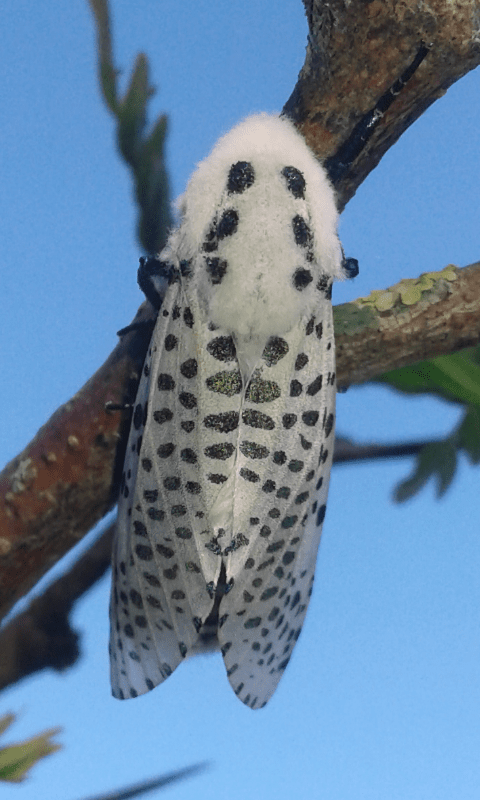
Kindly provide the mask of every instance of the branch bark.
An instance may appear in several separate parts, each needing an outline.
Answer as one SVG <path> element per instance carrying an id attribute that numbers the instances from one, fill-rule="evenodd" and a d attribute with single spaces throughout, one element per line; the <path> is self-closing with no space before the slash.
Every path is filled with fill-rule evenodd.
<path id="1" fill-rule="evenodd" d="M 69 617 L 73 605 L 94 583 L 98 581 L 110 566 L 114 525 L 111 524 L 84 555 L 70 569 L 30 603 L 27 609 L 7 624 L 0 633 L 0 691 L 29 675 L 47 668 L 63 671 L 74 664 L 80 654 L 79 636 L 71 627 Z"/>
<path id="2" fill-rule="evenodd" d="M 112 508 L 116 501 L 115 489 L 122 466 L 130 417 L 129 412 L 106 412 L 106 402 L 120 404 L 133 400 L 148 343 L 148 336 L 140 329 L 123 337 L 106 362 L 84 386 L 65 404 L 56 411 L 22 452 L 0 472 L 0 620 L 21 597 Z M 145 302 L 140 308 L 134 322 L 146 321 L 153 310 Z"/>
<path id="3" fill-rule="evenodd" d="M 321 159 L 334 155 L 349 136 L 355 126 L 402 74 L 415 56 L 422 42 L 431 45 L 430 52 L 406 87 L 383 117 L 368 144 L 347 173 L 336 186 L 339 207 L 343 208 L 365 178 L 402 134 L 433 102 L 443 96 L 450 86 L 480 63 L 480 12 L 477 0 L 343 0 L 304 0 L 309 27 L 309 38 L 305 61 L 296 86 L 283 110 L 297 122 L 308 143 Z"/>
<path id="4" fill-rule="evenodd" d="M 337 385 L 342 386 L 365 382 L 385 372 L 441 355 L 446 355 L 478 343 L 480 339 L 480 261 L 462 269 L 450 267 L 439 273 L 433 273 L 417 280 L 404 280 L 394 287 L 379 292 L 374 290 L 368 298 L 335 307 L 335 328 L 337 359 Z M 429 287 L 422 291 L 422 284 Z"/>

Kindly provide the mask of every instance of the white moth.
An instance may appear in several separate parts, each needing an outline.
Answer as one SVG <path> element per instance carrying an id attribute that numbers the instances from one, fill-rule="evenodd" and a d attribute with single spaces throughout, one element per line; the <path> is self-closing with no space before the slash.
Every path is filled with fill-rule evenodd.
<path id="1" fill-rule="evenodd" d="M 300 633 L 310 597 L 326 501 L 334 445 L 335 365 L 331 294 L 332 280 L 344 277 L 334 194 L 324 170 L 288 119 L 262 114 L 247 118 L 219 141 L 208 158 L 197 167 L 180 202 L 181 221 L 159 258 L 157 288 L 168 283 L 140 381 L 126 457 L 119 505 L 111 605 L 111 680 L 114 697 L 129 698 L 145 693 L 167 678 L 189 654 L 214 647 L 221 650 L 230 683 L 239 699 L 252 708 L 263 707 L 276 689 Z"/>

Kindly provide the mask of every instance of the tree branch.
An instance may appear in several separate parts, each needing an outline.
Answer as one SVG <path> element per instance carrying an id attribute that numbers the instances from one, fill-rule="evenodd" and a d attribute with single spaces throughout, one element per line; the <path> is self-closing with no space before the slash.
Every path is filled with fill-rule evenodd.
<path id="1" fill-rule="evenodd" d="M 338 306 L 334 310 L 337 363 L 337 383 L 340 387 L 367 381 L 381 374 L 411 364 L 454 352 L 480 342 L 480 261 L 462 269 L 450 266 L 437 273 L 428 273 L 418 279 L 407 279 L 388 289 L 372 292 L 369 297 Z"/>
<path id="2" fill-rule="evenodd" d="M 355 463 L 359 461 L 401 458 L 418 454 L 423 447 L 428 444 L 427 440 L 414 442 L 403 442 L 391 444 L 380 444 L 376 443 L 360 444 L 340 436 L 337 436 L 335 440 L 335 449 L 333 461 L 335 465 L 351 463 Z"/>
<path id="3" fill-rule="evenodd" d="M 55 412 L 20 455 L 11 461 L 0 474 L 0 618 L 72 547 L 112 508 L 116 501 L 117 476 L 122 467 L 130 416 L 128 412 L 106 412 L 105 407 L 108 401 L 118 404 L 133 401 L 149 338 L 145 329 L 140 329 L 123 337 L 106 362 L 72 398 Z M 138 322 L 147 319 L 153 310 L 145 302 L 134 319 Z"/>
<path id="4" fill-rule="evenodd" d="M 348 138 L 355 126 L 402 74 L 414 58 L 422 42 L 431 45 L 430 52 L 408 84 L 385 114 L 365 148 L 344 177 L 336 185 L 339 207 L 343 208 L 365 178 L 409 126 L 456 81 L 480 63 L 478 0 L 464 0 L 460 3 L 435 0 L 411 3 L 404 0 L 328 0 L 304 0 L 309 27 L 309 38 L 305 62 L 293 92 L 283 110 L 295 120 L 312 149 L 322 158 L 334 155 Z"/>
<path id="5" fill-rule="evenodd" d="M 0 634 L 0 690 L 38 671 L 49 668 L 61 671 L 73 665 L 80 654 L 78 643 L 78 635 L 70 626 L 69 616 L 74 603 L 103 576 L 110 565 L 114 524 L 111 524 L 82 557 L 64 574 L 29 604 L 28 608 L 7 624 Z"/>

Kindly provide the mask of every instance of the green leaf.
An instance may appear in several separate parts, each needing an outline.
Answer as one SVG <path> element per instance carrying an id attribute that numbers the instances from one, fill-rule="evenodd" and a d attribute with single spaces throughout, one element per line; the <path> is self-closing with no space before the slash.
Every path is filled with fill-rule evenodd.
<path id="1" fill-rule="evenodd" d="M 0 780 L 12 782 L 20 782 L 25 778 L 29 769 L 41 759 L 61 749 L 61 745 L 50 740 L 60 732 L 62 728 L 52 728 L 26 741 L 8 746 L 0 749 Z M 10 714 L 0 718 L 0 734 L 16 719 L 14 715 Z"/>
<path id="2" fill-rule="evenodd" d="M 163 246 L 172 223 L 169 196 L 169 182 L 163 156 L 164 146 L 167 129 L 167 120 L 165 116 L 161 116 L 157 121 L 150 135 L 143 143 L 137 160 L 136 177 L 136 192 L 139 205 L 143 210 L 138 226 L 138 237 L 143 244 L 147 252 L 154 253 L 159 251 Z"/>
<path id="3" fill-rule="evenodd" d="M 401 391 L 409 393 L 434 393 L 450 401 L 459 402 L 471 405 L 480 405 L 480 380 L 479 347 L 462 350 L 457 353 L 422 362 L 390 372 L 378 377 L 374 381 L 388 384 Z"/>
<path id="4" fill-rule="evenodd" d="M 397 485 L 394 494 L 394 499 L 398 502 L 403 502 L 417 493 L 432 477 L 437 479 L 437 496 L 442 496 L 445 492 L 453 479 L 456 470 L 457 456 L 455 445 L 450 439 L 438 442 L 432 442 L 424 446 L 417 458 L 414 470 L 411 476 Z"/>
<path id="5" fill-rule="evenodd" d="M 97 28 L 97 42 L 99 58 L 99 62 L 100 84 L 105 101 L 112 112 L 117 113 L 117 88 L 116 83 L 118 72 L 115 68 L 113 62 L 113 55 L 110 31 L 109 9 L 107 0 L 89 0 L 90 5 L 93 12 Z"/>
<path id="6" fill-rule="evenodd" d="M 443 494 L 451 483 L 456 469 L 458 452 L 464 451 L 472 464 L 480 464 L 480 346 L 463 350 L 457 353 L 418 363 L 380 376 L 377 380 L 406 393 L 432 393 L 446 400 L 464 405 L 465 413 L 461 422 L 445 440 L 432 442 L 425 446 L 417 457 L 413 473 L 396 487 L 394 495 L 396 500 L 400 502 L 410 498 L 420 490 L 431 477 L 436 477 L 439 497 Z"/>
<path id="7" fill-rule="evenodd" d="M 137 57 L 129 85 L 118 110 L 118 141 L 121 152 L 128 163 L 135 167 L 142 142 L 142 138 L 146 122 L 146 112 L 147 102 L 154 92 L 153 87 L 149 87 L 148 72 L 148 62 L 146 56 L 140 53 Z"/>
<path id="8" fill-rule="evenodd" d="M 468 408 L 457 432 L 458 449 L 463 449 L 472 463 L 476 464 L 480 463 L 480 407 L 476 406 L 472 406 Z"/>
<path id="9" fill-rule="evenodd" d="M 166 132 L 166 119 L 163 115 L 156 121 L 150 134 L 146 135 L 148 103 L 155 91 L 149 82 L 149 65 L 147 57 L 141 53 L 137 56 L 128 87 L 123 97 L 118 100 L 117 79 L 119 72 L 114 66 L 108 0 L 89 0 L 96 24 L 100 83 L 105 102 L 116 118 L 118 146 L 122 157 L 132 172 L 138 209 L 137 237 L 144 251 L 150 255 L 163 249 L 171 223 L 168 179 L 164 157 L 164 144 Z"/>

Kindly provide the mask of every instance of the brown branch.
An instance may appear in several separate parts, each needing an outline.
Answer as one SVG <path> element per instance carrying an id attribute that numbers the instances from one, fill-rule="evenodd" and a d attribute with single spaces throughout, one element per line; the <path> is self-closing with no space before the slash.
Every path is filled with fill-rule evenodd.
<path id="1" fill-rule="evenodd" d="M 76 395 L 58 409 L 19 456 L 10 462 L 0 474 L 0 618 L 73 546 L 99 521 L 116 502 L 115 490 L 118 465 L 122 464 L 130 413 L 106 412 L 106 402 L 120 403 L 133 399 L 149 338 L 141 329 L 124 337 L 104 364 Z M 152 310 L 148 304 L 143 304 L 135 321 L 147 319 Z"/>
<path id="2" fill-rule="evenodd" d="M 310 30 L 305 63 L 296 86 L 284 109 L 298 124 L 310 146 L 322 158 L 333 155 L 346 140 L 357 123 L 399 77 L 414 58 L 422 41 L 432 45 L 430 52 L 406 87 L 386 113 L 374 135 L 349 172 L 336 186 L 340 208 L 344 207 L 364 179 L 408 127 L 456 81 L 480 63 L 478 0 L 464 0 L 460 3 L 443 0 L 427 0 L 421 3 L 402 0 L 328 0 L 304 0 Z"/>
<path id="3" fill-rule="evenodd" d="M 74 603 L 99 580 L 110 566 L 112 541 L 114 525 L 108 527 L 83 556 L 79 558 L 72 568 L 58 579 L 38 597 L 32 600 L 27 609 L 7 624 L 0 634 L 0 690 L 31 674 L 46 668 L 50 668 L 61 671 L 73 665 L 79 656 L 78 635 L 70 626 L 69 616 Z"/>
<path id="4" fill-rule="evenodd" d="M 445 272 L 456 276 L 455 280 L 444 279 L 440 273 L 431 273 L 432 287 L 422 292 L 422 281 L 403 281 L 392 289 L 373 293 L 363 302 L 348 303 L 335 308 L 335 326 L 337 357 L 337 385 L 342 386 L 365 382 L 385 372 L 441 355 L 446 355 L 463 348 L 477 344 L 480 340 L 480 261 L 462 269 L 452 268 Z M 402 302 L 401 291 L 409 292 L 410 297 L 405 299 L 409 304 Z M 393 301 L 392 307 L 384 311 L 379 309 Z M 420 295 L 418 301 L 410 304 L 410 299 L 414 299 L 416 293 Z"/>
<path id="5" fill-rule="evenodd" d="M 333 461 L 335 465 L 354 463 L 361 461 L 400 458 L 418 454 L 423 447 L 428 443 L 426 440 L 414 442 L 387 444 L 382 444 L 372 443 L 364 445 L 356 443 L 343 437 L 337 436 L 335 440 L 335 449 Z"/>

